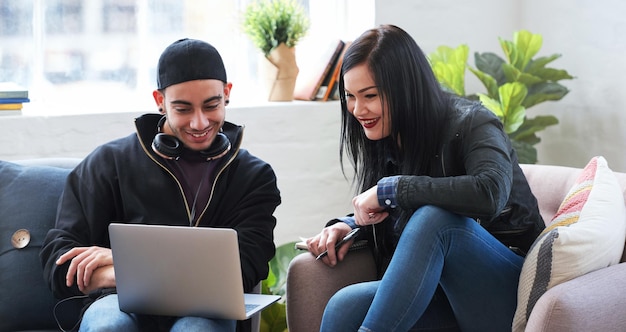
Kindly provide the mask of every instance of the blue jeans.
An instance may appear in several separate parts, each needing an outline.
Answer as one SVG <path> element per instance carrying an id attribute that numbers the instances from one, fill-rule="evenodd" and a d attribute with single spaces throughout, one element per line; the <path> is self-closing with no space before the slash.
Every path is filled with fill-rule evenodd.
<path id="1" fill-rule="evenodd" d="M 125 313 L 119 309 L 117 294 L 112 294 L 104 297 L 94 302 L 85 312 L 82 319 L 79 331 L 84 332 L 95 331 L 93 332 L 118 331 L 157 331 L 164 330 L 185 332 L 183 331 L 235 331 L 236 327 L 236 320 L 226 320 L 210 319 L 198 317 L 171 317 L 142 315 Z"/>
<path id="2" fill-rule="evenodd" d="M 320 331 L 406 331 L 413 328 L 426 330 L 456 326 L 463 331 L 510 331 L 517 302 L 517 288 L 523 259 L 497 240 L 475 221 L 433 206 L 423 206 L 412 215 L 401 235 L 390 263 L 381 280 L 350 285 L 337 292 L 326 305 Z"/>

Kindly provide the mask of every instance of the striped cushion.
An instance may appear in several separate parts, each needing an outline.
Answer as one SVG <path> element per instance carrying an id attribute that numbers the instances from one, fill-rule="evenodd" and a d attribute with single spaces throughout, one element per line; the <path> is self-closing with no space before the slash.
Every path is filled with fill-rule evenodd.
<path id="1" fill-rule="evenodd" d="M 537 300 L 549 289 L 559 284 L 598 269 L 619 263 L 622 253 L 626 236 L 626 209 L 624 205 L 623 194 L 615 176 L 608 166 L 604 157 L 594 157 L 583 170 L 570 190 L 552 220 L 536 240 L 527 255 L 521 273 L 518 291 L 518 304 L 513 323 L 513 332 L 524 331 L 528 319 Z"/>

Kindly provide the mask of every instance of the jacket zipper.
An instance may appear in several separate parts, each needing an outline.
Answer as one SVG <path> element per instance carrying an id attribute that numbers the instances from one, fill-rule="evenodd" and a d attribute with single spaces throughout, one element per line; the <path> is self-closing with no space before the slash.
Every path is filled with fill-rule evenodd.
<path id="1" fill-rule="evenodd" d="M 148 157 L 154 161 L 158 165 L 166 171 L 176 182 L 178 186 L 180 193 L 183 198 L 188 219 L 191 220 L 191 211 L 183 189 L 181 183 L 171 171 L 163 164 L 152 156 L 144 145 L 138 132 L 137 134 L 142 148 Z M 229 160 L 224 165 L 219 171 L 213 182 L 211 186 L 211 192 L 209 198 L 205 207 L 201 213 L 196 220 L 194 227 L 198 226 L 199 222 L 206 211 L 212 199 L 217 181 L 220 176 L 223 172 L 232 162 L 238 154 L 240 147 L 239 143 L 235 147 L 235 151 Z M 244 127 L 242 127 L 238 142 L 242 142 L 243 136 L 243 131 Z"/>
<path id="2" fill-rule="evenodd" d="M 213 182 L 211 186 L 211 189 L 209 197 L 204 209 L 203 210 L 196 220 L 194 227 L 198 227 L 199 223 L 211 202 L 214 195 L 215 189 L 215 188 L 217 181 L 223 172 L 232 162 L 236 157 L 238 155 L 239 149 L 239 144 L 231 157 L 223 166 L 219 171 L 215 177 Z M 241 135 L 242 136 L 243 135 L 243 131 L 242 130 Z"/>
<path id="3" fill-rule="evenodd" d="M 147 149 L 143 143 L 142 139 L 141 141 L 141 137 L 138 132 L 137 134 L 142 148 L 148 157 L 152 160 L 169 174 L 174 179 L 178 186 L 180 192 L 185 204 L 185 207 L 187 215 L 187 219 L 191 219 L 191 210 L 189 209 L 189 205 L 184 193 L 182 186 L 180 182 L 172 172 L 163 164 L 152 156 L 152 155 Z"/>
<path id="4" fill-rule="evenodd" d="M 446 174 L 445 162 L 444 159 L 445 144 L 446 143 L 442 144 L 441 153 L 440 151 L 441 164 L 443 176 L 444 177 L 448 176 Z"/>

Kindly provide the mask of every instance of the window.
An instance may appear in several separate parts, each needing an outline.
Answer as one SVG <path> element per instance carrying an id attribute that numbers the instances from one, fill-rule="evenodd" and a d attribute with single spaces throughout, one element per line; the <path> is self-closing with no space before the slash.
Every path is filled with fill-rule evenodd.
<path id="1" fill-rule="evenodd" d="M 247 103 L 260 103 L 266 100 L 257 85 L 257 65 L 262 56 L 240 29 L 241 14 L 250 0 L 217 0 L 195 1 L 163 0 L 0 0 L 0 81 L 15 81 L 29 88 L 31 102 L 24 107 L 24 114 L 55 114 L 130 111 L 151 111 L 154 107 L 151 92 L 155 87 L 156 62 L 161 51 L 172 42 L 183 37 L 203 39 L 216 46 L 224 59 L 229 79 L 234 85 L 231 105 Z M 298 48 L 328 42 L 338 38 L 350 40 L 374 24 L 374 0 L 300 0 L 311 18 L 311 29 Z M 306 62 L 307 52 L 297 52 L 298 61 Z"/>

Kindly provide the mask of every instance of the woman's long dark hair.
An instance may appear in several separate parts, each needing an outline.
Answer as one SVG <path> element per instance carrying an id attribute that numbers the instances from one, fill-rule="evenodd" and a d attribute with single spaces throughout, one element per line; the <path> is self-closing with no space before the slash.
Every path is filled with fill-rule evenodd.
<path id="1" fill-rule="evenodd" d="M 442 90 L 433 73 L 427 59 L 413 38 L 403 30 L 393 25 L 382 25 L 364 33 L 349 46 L 344 56 L 339 83 L 342 118 L 340 148 L 340 159 L 343 170 L 343 155 L 347 155 L 355 171 L 354 178 L 357 190 L 364 191 L 376 184 L 382 177 L 390 175 L 387 166 L 387 158 L 391 155 L 396 158 L 398 167 L 393 173 L 411 175 L 427 175 L 433 159 L 438 153 L 441 143 L 441 133 L 450 105 L 449 98 Z M 390 119 L 382 119 L 391 122 L 390 136 L 385 139 L 374 141 L 367 138 L 361 125 L 347 109 L 343 75 L 354 67 L 363 63 L 367 64 L 378 90 L 383 108 L 388 106 Z"/>

